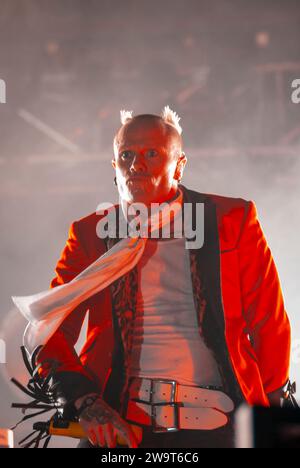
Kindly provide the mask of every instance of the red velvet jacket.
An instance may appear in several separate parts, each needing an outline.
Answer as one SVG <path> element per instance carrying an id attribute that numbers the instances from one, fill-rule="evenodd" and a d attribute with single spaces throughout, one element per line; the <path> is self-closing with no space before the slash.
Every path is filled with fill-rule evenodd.
<path id="1" fill-rule="evenodd" d="M 290 344 L 290 324 L 286 313 L 278 275 L 271 253 L 257 217 L 256 205 L 251 201 L 196 192 L 181 185 L 184 195 L 184 202 L 202 202 L 205 207 L 205 242 L 201 249 L 190 250 L 192 280 L 200 333 L 202 333 L 214 353 L 227 386 L 228 392 L 238 403 L 244 400 L 251 405 L 269 405 L 267 395 L 286 384 L 289 376 Z M 132 325 L 134 318 L 134 293 L 137 287 L 135 269 L 75 309 L 39 354 L 39 362 L 43 363 L 42 372 L 46 375 L 52 360 L 58 364 L 57 377 L 67 378 L 66 400 L 76 398 L 93 389 L 98 390 L 114 407 L 123 411 L 124 395 L 128 381 L 126 374 L 131 351 Z M 56 276 L 51 283 L 52 287 L 68 282 L 100 256 L 119 239 L 105 241 L 96 236 L 96 226 L 102 216 L 93 213 L 71 224 L 68 240 L 56 268 Z M 86 343 L 79 358 L 74 349 L 87 310 L 89 311 L 88 328 Z"/>

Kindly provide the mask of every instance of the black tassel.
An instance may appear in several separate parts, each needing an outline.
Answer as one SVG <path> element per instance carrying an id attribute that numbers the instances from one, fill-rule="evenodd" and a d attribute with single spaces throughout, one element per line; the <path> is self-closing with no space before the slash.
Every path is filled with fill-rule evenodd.
<path id="1" fill-rule="evenodd" d="M 46 378 L 41 378 L 38 372 L 40 365 L 36 365 L 36 359 L 41 347 L 36 349 L 32 356 L 31 361 L 29 359 L 25 348 L 21 346 L 21 352 L 25 366 L 30 375 L 30 379 L 28 382 L 26 387 L 16 379 L 12 378 L 11 380 L 14 385 L 26 395 L 32 399 L 32 401 L 25 403 L 13 403 L 11 407 L 21 409 L 23 414 L 29 411 L 31 413 L 24 416 L 12 429 L 13 430 L 26 421 L 51 411 L 55 412 L 52 417 L 58 416 L 61 407 L 56 404 L 54 394 L 54 386 L 50 384 L 52 378 L 56 369 L 55 363 L 51 363 L 50 370 Z M 47 448 L 49 444 L 51 437 L 48 432 L 49 424 L 46 423 L 43 429 L 36 430 L 24 438 L 24 439 L 18 443 L 21 448 L 39 448 L 41 442 L 45 440 L 42 448 Z"/>

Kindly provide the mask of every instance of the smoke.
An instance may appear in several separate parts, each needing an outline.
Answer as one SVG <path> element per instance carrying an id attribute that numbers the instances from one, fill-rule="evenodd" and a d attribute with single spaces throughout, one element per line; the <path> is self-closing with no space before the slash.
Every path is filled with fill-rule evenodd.
<path id="1" fill-rule="evenodd" d="M 119 199 L 112 179 L 113 136 L 119 125 L 120 108 L 135 109 L 136 113 L 157 113 L 167 104 L 181 116 L 184 148 L 188 161 L 182 181 L 185 186 L 198 191 L 253 200 L 278 269 L 287 310 L 292 324 L 294 345 L 291 376 L 299 381 L 300 300 L 299 275 L 300 125 L 300 105 L 292 102 L 292 82 L 300 78 L 300 3 L 293 0 L 272 2 L 272 7 L 261 1 L 242 2 L 238 0 L 199 0 L 154 2 L 132 0 L 114 5 L 109 1 L 39 2 L 35 0 L 2 0 L 0 16 L 0 79 L 6 83 L 6 103 L 0 104 L 0 194 L 1 318 L 0 337 L 5 343 L 7 365 L 0 364 L 1 426 L 12 426 L 18 414 L 9 408 L 13 398 L 23 398 L 9 382 L 13 375 L 27 381 L 19 350 L 25 323 L 12 306 L 11 296 L 32 294 L 48 287 L 72 222 L 94 211 L 101 202 L 115 202 Z"/>

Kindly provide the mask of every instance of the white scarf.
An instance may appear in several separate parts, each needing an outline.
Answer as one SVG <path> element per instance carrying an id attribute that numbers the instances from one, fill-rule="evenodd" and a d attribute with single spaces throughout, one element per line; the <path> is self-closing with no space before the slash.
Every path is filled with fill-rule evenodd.
<path id="1" fill-rule="evenodd" d="M 56 287 L 30 296 L 18 297 L 13 296 L 12 300 L 22 314 L 29 322 L 24 333 L 23 344 L 30 356 L 38 346 L 46 344 L 70 313 L 81 303 L 93 295 L 104 289 L 120 277 L 132 269 L 139 261 L 143 254 L 149 233 L 153 233 L 170 222 L 170 210 L 174 215 L 174 219 L 181 215 L 183 195 L 182 190 L 178 188 L 179 194 L 174 199 L 155 211 L 151 210 L 151 215 L 145 222 L 141 222 L 140 235 L 127 237 L 120 241 L 68 283 Z M 160 216 L 154 214 L 160 211 Z M 125 216 L 123 203 L 122 209 Z"/>

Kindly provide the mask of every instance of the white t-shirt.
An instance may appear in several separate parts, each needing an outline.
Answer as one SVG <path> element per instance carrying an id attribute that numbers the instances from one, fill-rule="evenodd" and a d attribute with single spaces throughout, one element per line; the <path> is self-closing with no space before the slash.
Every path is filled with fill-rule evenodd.
<path id="1" fill-rule="evenodd" d="M 155 239 L 148 239 L 143 255 L 137 266 L 139 286 L 138 291 L 136 316 L 134 326 L 133 352 L 129 371 L 130 376 L 134 376 L 175 380 L 179 383 L 188 385 L 221 386 L 222 380 L 215 360 L 212 353 L 205 344 L 198 330 L 197 315 L 194 302 L 190 263 L 189 250 L 185 248 L 185 237 L 178 239 L 159 240 Z"/>

